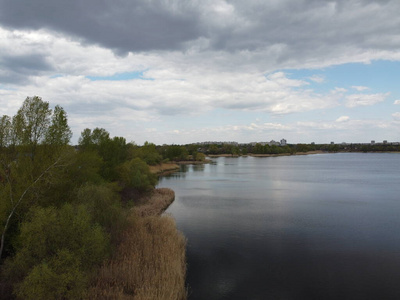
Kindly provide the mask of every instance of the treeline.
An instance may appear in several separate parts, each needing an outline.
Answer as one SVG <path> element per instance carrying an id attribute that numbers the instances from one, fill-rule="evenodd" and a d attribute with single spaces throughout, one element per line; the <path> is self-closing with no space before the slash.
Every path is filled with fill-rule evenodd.
<path id="1" fill-rule="evenodd" d="M 399 144 L 352 144 L 306 144 L 298 143 L 300 144 L 275 145 L 263 144 L 259 143 L 253 144 L 242 144 L 220 143 L 215 143 L 213 144 L 192 144 L 181 146 L 186 148 L 186 152 L 190 153 L 190 151 L 197 151 L 197 153 L 203 153 L 206 155 L 221 155 L 225 154 L 236 155 L 261 154 L 293 154 L 313 151 L 336 152 L 399 152 L 400 148 Z"/>
<path id="2" fill-rule="evenodd" d="M 43 299 L 80 299 L 85 297 L 87 289 L 100 264 L 112 254 L 126 225 L 127 211 L 133 204 L 137 196 L 153 189 L 158 179 L 149 170 L 148 164 L 157 164 L 164 160 L 183 157 L 185 153 L 179 146 L 162 148 L 149 143 L 139 147 L 121 137 L 113 137 L 103 128 L 85 129 L 81 134 L 77 148 L 69 145 L 72 134 L 68 123 L 67 114 L 62 107 L 56 106 L 54 110 L 50 109 L 49 103 L 36 96 L 26 98 L 16 115 L 11 117 L 5 115 L 0 118 L 0 175 L 1 273 L 0 298 Z"/>

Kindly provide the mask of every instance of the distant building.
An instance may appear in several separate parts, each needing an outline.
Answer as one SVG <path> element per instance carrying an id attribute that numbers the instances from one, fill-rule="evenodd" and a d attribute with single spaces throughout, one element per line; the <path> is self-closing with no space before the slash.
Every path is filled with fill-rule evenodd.
<path id="1" fill-rule="evenodd" d="M 371 145 L 374 145 L 375 144 L 375 140 L 371 140 Z"/>
<path id="2" fill-rule="evenodd" d="M 383 140 L 383 144 L 387 144 L 388 143 L 387 140 Z"/>
<path id="3" fill-rule="evenodd" d="M 288 145 L 287 144 L 287 140 L 285 139 L 281 139 L 280 144 L 282 146 Z"/>
<path id="4" fill-rule="evenodd" d="M 334 142 L 333 141 L 329 144 L 334 145 Z"/>
<path id="5" fill-rule="evenodd" d="M 268 143 L 270 145 L 268 146 L 276 145 L 274 146 L 278 146 L 281 144 L 279 142 L 272 140 Z"/>

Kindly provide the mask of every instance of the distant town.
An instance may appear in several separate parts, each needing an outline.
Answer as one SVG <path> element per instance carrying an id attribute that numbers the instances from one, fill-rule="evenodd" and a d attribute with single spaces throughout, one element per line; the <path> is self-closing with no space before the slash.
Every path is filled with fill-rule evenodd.
<path id="1" fill-rule="evenodd" d="M 254 146 L 257 144 L 259 144 L 263 146 L 267 145 L 271 146 L 275 145 L 276 146 L 285 146 L 291 144 L 286 141 L 284 138 L 279 141 L 272 140 L 268 142 L 256 142 L 244 143 L 240 143 L 233 141 L 212 141 L 198 142 L 194 144 L 199 145 L 213 145 L 211 144 L 220 145 L 228 145 L 239 146 L 250 145 Z M 377 142 L 374 140 L 372 140 L 368 143 L 348 143 L 346 142 L 336 143 L 332 141 L 328 144 L 333 145 L 371 145 L 400 145 L 400 142 L 389 142 L 386 140 L 381 141 L 383 142 Z M 316 143 L 311 141 L 310 145 L 316 145 Z M 299 143 L 302 144 L 304 143 Z M 323 144 L 318 144 L 321 145 Z"/>
<path id="2" fill-rule="evenodd" d="M 236 155 L 259 154 L 271 155 L 280 154 L 289 154 L 302 153 L 314 151 L 325 152 L 400 152 L 400 142 L 390 142 L 386 140 L 380 141 L 371 140 L 370 142 L 364 143 L 348 143 L 344 142 L 336 143 L 334 141 L 324 144 L 317 144 L 313 142 L 309 144 L 301 143 L 290 143 L 284 137 L 279 141 L 271 140 L 268 142 L 262 142 L 240 143 L 233 141 L 209 141 L 201 142 L 185 145 L 189 153 L 195 151 L 206 154 L 229 154 Z"/>

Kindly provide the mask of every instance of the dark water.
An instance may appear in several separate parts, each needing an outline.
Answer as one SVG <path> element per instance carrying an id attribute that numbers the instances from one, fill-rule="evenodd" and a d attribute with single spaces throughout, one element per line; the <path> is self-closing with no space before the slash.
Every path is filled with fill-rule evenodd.
<path id="1" fill-rule="evenodd" d="M 201 299 L 400 299 L 400 154 L 325 154 L 323 155 L 259 158 L 218 158 L 213 165 L 195 166 L 184 166 L 180 172 L 161 179 L 159 186 L 173 188 L 176 193 L 176 200 L 168 211 L 175 217 L 179 228 L 188 239 L 188 280 L 190 300 Z"/>

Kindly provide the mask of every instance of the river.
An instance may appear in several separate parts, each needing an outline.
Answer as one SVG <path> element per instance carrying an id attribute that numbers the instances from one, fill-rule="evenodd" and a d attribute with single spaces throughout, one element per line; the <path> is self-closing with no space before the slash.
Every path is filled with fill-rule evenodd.
<path id="1" fill-rule="evenodd" d="M 302 156 L 218 158 L 211 164 L 204 165 L 182 166 L 180 171 L 160 179 L 159 186 L 172 188 L 176 194 L 176 199 L 167 212 L 174 216 L 178 227 L 188 239 L 187 249 L 189 300 L 206 299 L 400 299 L 400 154 L 341 153 Z"/>

